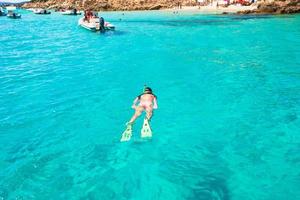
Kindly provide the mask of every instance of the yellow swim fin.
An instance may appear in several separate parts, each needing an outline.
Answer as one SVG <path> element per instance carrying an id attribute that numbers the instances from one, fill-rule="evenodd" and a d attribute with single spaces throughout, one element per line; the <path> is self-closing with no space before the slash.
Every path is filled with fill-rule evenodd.
<path id="1" fill-rule="evenodd" d="M 142 129 L 141 130 L 141 136 L 142 138 L 149 137 L 147 138 L 152 137 L 152 132 L 148 119 L 145 117 Z"/>
<path id="2" fill-rule="evenodd" d="M 127 123 L 126 125 L 127 125 L 125 130 L 122 134 L 122 136 L 120 140 L 122 142 L 129 141 L 131 139 L 132 133 L 132 124 Z"/>

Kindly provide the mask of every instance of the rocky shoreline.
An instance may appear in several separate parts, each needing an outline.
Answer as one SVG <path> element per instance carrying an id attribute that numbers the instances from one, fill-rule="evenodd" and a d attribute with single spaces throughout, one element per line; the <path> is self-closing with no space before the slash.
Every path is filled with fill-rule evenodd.
<path id="1" fill-rule="evenodd" d="M 115 11 L 119 10 L 123 11 L 136 10 L 156 10 L 170 8 L 181 5 L 186 5 L 190 4 L 191 0 L 183 0 L 179 5 L 179 2 L 172 0 L 130 0 L 132 1 L 124 0 L 33 0 L 33 1 L 26 3 L 21 7 L 26 8 L 37 8 L 60 9 L 70 9 L 75 8 L 79 10 L 89 10 L 87 9 L 98 11 Z"/>
<path id="2" fill-rule="evenodd" d="M 130 0 L 132 1 L 124 0 L 33 0 L 33 1 L 26 3 L 21 7 L 26 8 L 36 8 L 59 9 L 71 9 L 75 8 L 79 10 L 86 10 L 88 9 L 98 11 L 116 11 L 145 10 L 156 10 L 165 9 L 178 8 L 182 6 L 196 6 L 196 1 L 193 2 L 189 0 L 173 1 L 175 0 Z M 300 13 L 300 0 L 259 0 L 255 3 L 256 5 L 256 9 L 237 11 L 237 14 L 283 14 Z"/>
<path id="3" fill-rule="evenodd" d="M 300 0 L 262 0 L 257 3 L 257 9 L 253 10 L 249 10 L 238 12 L 238 14 L 287 14 L 300 13 Z"/>

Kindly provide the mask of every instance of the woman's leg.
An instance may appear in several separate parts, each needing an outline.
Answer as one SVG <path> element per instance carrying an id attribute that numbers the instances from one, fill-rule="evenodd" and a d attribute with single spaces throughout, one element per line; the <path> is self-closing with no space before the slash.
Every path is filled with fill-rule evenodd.
<path id="1" fill-rule="evenodd" d="M 147 107 L 146 110 L 146 116 L 149 122 L 151 120 L 153 113 L 153 107 L 151 106 L 149 107 Z"/>
<path id="2" fill-rule="evenodd" d="M 134 114 L 130 120 L 129 122 L 130 124 L 134 123 L 135 120 L 140 116 L 144 109 L 143 107 L 139 106 L 136 108 L 136 110 Z"/>

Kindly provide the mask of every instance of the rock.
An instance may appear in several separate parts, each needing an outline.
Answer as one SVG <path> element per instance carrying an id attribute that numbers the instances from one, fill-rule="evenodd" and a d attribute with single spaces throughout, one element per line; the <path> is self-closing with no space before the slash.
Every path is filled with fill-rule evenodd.
<path id="1" fill-rule="evenodd" d="M 300 11 L 300 0 L 274 0 L 272 1 L 267 3 L 263 3 L 259 4 L 258 8 L 258 12 L 263 13 L 270 13 L 285 14 L 296 13 Z"/>
<path id="2" fill-rule="evenodd" d="M 278 9 L 278 7 L 274 5 L 270 4 L 266 4 L 268 5 L 259 5 L 258 7 L 258 11 L 264 13 L 275 13 Z"/>
<path id="3" fill-rule="evenodd" d="M 155 5 L 151 7 L 150 6 L 149 10 L 158 10 L 162 8 L 164 6 L 160 5 Z"/>
<path id="4" fill-rule="evenodd" d="M 300 0 L 261 0 L 257 2 L 257 9 L 253 11 L 248 10 L 246 11 L 238 12 L 238 14 L 249 14 L 253 13 L 264 14 L 284 14 L 299 13 L 300 11 Z"/>
<path id="5" fill-rule="evenodd" d="M 191 2 L 191 0 L 135 0 L 33 0 L 30 2 L 28 2 L 23 5 L 24 8 L 32 8 L 39 7 L 44 8 L 61 9 L 65 8 L 66 9 L 70 7 L 75 8 L 79 10 L 91 9 L 92 10 L 156 10 L 164 8 L 171 8 L 175 6 L 177 1 L 180 1 L 184 5 L 189 5 Z"/>
<path id="6" fill-rule="evenodd" d="M 84 10 L 88 9 L 95 10 L 158 10 L 164 8 L 171 8 L 175 6 L 180 2 L 182 6 L 190 5 L 194 5 L 196 1 L 186 0 L 31 0 L 33 1 L 24 4 L 23 7 L 26 8 L 35 8 L 39 7 L 43 8 L 62 9 L 75 8 L 79 10 Z M 259 0 L 254 4 L 257 5 L 257 9 L 253 11 L 251 10 L 246 11 L 238 12 L 238 14 L 248 14 L 257 13 L 261 14 L 270 13 L 279 14 L 300 13 L 300 0 Z"/>
<path id="7" fill-rule="evenodd" d="M 243 11 L 238 11 L 237 14 L 252 14 L 256 11 L 252 10 L 247 10 Z"/>

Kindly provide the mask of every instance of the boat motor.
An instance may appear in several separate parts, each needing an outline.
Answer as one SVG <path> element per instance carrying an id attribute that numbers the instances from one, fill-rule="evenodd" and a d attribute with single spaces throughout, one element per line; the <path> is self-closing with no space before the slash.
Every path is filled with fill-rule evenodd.
<path id="1" fill-rule="evenodd" d="M 103 17 L 100 17 L 99 21 L 100 19 L 100 31 L 103 32 L 105 31 L 105 27 L 104 26 L 105 22 Z"/>

